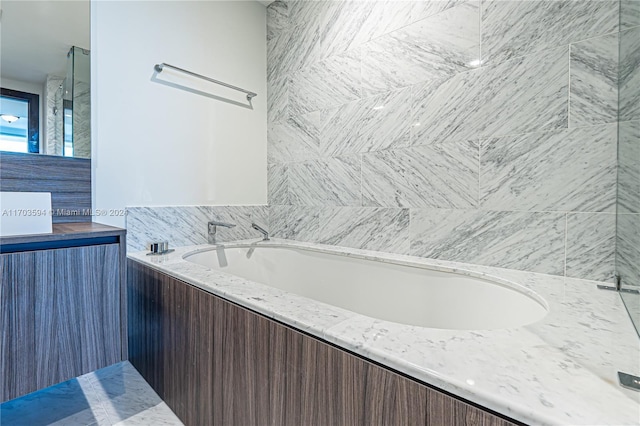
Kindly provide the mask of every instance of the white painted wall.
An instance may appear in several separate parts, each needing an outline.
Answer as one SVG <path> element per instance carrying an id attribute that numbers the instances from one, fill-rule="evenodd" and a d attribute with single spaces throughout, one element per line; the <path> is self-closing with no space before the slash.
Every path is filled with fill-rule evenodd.
<path id="1" fill-rule="evenodd" d="M 40 84 L 12 79 L 4 78 L 0 78 L 0 87 L 39 95 L 39 133 L 40 151 L 43 152 L 45 140 L 44 135 L 46 134 L 44 114 L 45 112 L 43 108 L 44 102 L 44 84 Z"/>
<path id="2" fill-rule="evenodd" d="M 115 2 L 94 0 L 91 7 L 92 27 L 92 148 L 94 209 L 107 210 L 131 206 L 192 205 L 213 204 L 224 205 L 265 204 L 266 198 L 266 8 L 255 1 L 159 2 Z M 168 81 L 246 104 L 243 94 L 167 70 L 154 77 L 153 65 L 166 62 L 258 93 L 251 110 L 220 100 L 161 84 L 153 79 Z M 94 217 L 94 221 L 124 227 L 124 218 L 115 216 Z"/>

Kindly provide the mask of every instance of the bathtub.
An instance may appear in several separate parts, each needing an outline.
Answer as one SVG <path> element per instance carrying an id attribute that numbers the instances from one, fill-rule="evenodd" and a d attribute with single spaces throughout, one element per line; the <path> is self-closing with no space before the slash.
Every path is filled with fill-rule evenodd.
<path id="1" fill-rule="evenodd" d="M 547 304 L 540 296 L 515 283 L 501 279 L 475 276 L 469 271 L 464 274 L 434 270 L 416 263 L 384 261 L 344 254 L 323 252 L 305 248 L 263 244 L 228 245 L 185 254 L 183 258 L 188 261 L 321 302 L 374 318 L 406 325 L 453 330 L 488 330 L 518 327 L 540 321 L 548 312 Z"/>
<path id="2" fill-rule="evenodd" d="M 594 282 L 570 278 L 318 244 L 275 239 L 268 243 L 251 240 L 229 243 L 224 246 L 200 245 L 176 247 L 173 253 L 149 257 L 146 252 L 128 253 L 128 258 L 244 308 L 420 381 L 527 424 L 638 424 L 639 393 L 620 387 L 617 382 L 617 370 L 639 375 L 640 342 L 617 293 L 599 290 Z"/>

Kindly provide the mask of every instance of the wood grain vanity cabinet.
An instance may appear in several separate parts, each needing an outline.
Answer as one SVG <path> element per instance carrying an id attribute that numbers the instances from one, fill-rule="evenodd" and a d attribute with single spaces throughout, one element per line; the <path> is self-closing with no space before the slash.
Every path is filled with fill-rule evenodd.
<path id="1" fill-rule="evenodd" d="M 129 260 L 127 268 L 129 323 L 129 360 L 160 396 L 186 425 L 261 425 L 367 425 L 463 425 L 508 426 L 514 422 L 400 374 L 197 288 L 133 260 Z"/>
<path id="2" fill-rule="evenodd" d="M 0 343 L 0 376 L 2 380 L 0 400 L 5 401 L 121 361 L 126 352 L 123 340 L 124 316 L 122 310 L 124 294 L 124 230 L 91 223 L 54 225 L 54 234 L 19 237 L 7 237 L 0 239 L 0 310 L 2 339 Z"/>

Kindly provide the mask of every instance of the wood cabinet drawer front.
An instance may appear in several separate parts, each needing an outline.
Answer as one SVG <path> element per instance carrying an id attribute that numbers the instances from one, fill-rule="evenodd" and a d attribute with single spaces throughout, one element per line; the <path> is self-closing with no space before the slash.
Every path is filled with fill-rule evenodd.
<path id="1" fill-rule="evenodd" d="M 0 348 L 0 375 L 3 379 L 0 400 L 5 401 L 117 362 L 121 360 L 120 317 L 120 264 L 118 243 L 92 246 L 5 254 L 0 255 L 1 288 L 0 293 L 2 344 Z"/>

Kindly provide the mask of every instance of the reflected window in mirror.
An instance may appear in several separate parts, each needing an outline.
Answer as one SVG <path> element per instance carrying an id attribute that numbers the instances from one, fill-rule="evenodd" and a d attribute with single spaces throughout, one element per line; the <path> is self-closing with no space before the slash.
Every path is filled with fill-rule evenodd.
<path id="1" fill-rule="evenodd" d="M 64 104 L 63 134 L 64 145 L 63 146 L 63 156 L 72 157 L 74 156 L 73 143 L 73 113 L 72 102 L 65 100 L 63 104 Z"/>
<path id="2" fill-rule="evenodd" d="M 5 151 L 29 153 L 38 153 L 40 148 L 39 141 L 39 95 L 5 88 L 0 88 L 0 150 Z"/>

